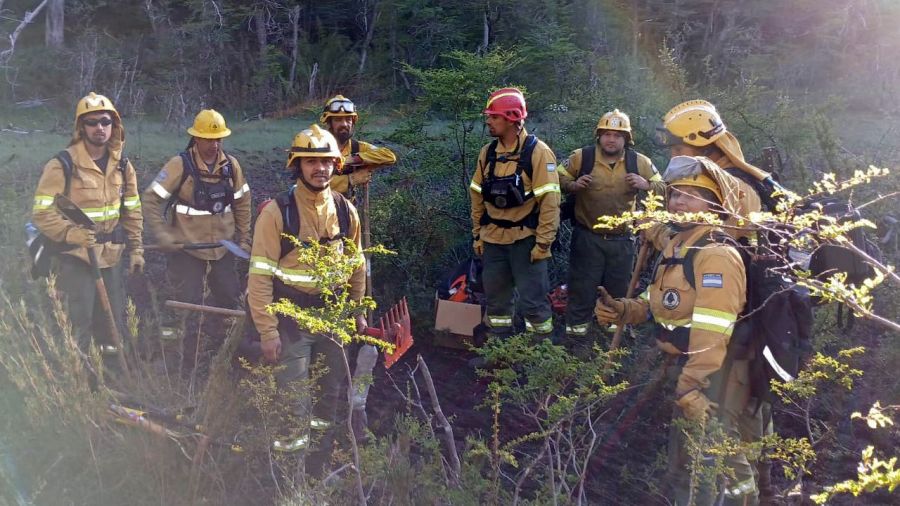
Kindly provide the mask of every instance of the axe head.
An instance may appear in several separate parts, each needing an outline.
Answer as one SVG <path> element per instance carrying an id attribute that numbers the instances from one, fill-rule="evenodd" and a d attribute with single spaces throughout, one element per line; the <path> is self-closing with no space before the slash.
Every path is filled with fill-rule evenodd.
<path id="1" fill-rule="evenodd" d="M 57 194 L 54 199 L 54 203 L 60 213 L 75 224 L 86 228 L 93 229 L 95 228 L 96 224 L 82 209 L 69 198 L 62 194 Z"/>

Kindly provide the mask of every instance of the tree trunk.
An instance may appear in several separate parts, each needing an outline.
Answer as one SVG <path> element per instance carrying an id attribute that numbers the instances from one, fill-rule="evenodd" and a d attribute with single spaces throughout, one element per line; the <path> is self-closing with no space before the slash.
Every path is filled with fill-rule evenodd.
<path id="1" fill-rule="evenodd" d="M 289 75 L 289 89 L 293 94 L 296 77 L 297 62 L 299 53 L 298 42 L 299 38 L 300 6 L 296 5 L 290 11 L 289 17 L 292 27 L 291 52 L 291 63 Z"/>
<path id="2" fill-rule="evenodd" d="M 366 26 L 364 26 L 366 36 L 362 47 L 358 71 L 358 75 L 362 76 L 363 74 L 367 58 L 368 49 L 371 44 L 374 34 L 375 27 L 378 16 L 378 12 L 377 10 L 378 4 L 377 0 L 373 0 L 371 8 L 371 15 L 369 15 L 368 8 L 368 0 L 363 1 L 364 6 L 363 19 Z"/>
<path id="3" fill-rule="evenodd" d="M 27 26 L 32 23 L 37 15 L 47 4 L 49 0 L 42 0 L 34 9 L 26 12 L 23 18 L 18 25 L 7 37 L 9 41 L 9 47 L 0 52 L 0 65 L 3 65 L 11 59 L 14 53 L 17 40 L 22 31 Z"/>
<path id="4" fill-rule="evenodd" d="M 258 46 L 258 63 L 257 70 L 259 79 L 258 84 L 258 98 L 261 105 L 265 104 L 267 96 L 269 79 L 267 75 L 267 68 L 266 70 L 268 51 L 267 26 L 267 11 L 263 8 L 258 8 L 254 14 L 254 23 Z"/>
<path id="5" fill-rule="evenodd" d="M 314 62 L 310 75 L 308 87 L 308 91 L 307 98 L 312 99 L 316 98 L 315 94 L 316 82 L 319 70 L 318 62 Z"/>
<path id="6" fill-rule="evenodd" d="M 59 49 L 63 47 L 64 41 L 64 0 L 50 0 L 47 7 L 45 35 L 45 45 L 50 48 Z"/>

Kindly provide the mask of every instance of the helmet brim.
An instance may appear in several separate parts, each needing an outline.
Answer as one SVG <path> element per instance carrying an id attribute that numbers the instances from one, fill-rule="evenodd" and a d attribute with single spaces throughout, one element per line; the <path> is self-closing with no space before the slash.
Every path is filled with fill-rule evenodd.
<path id="1" fill-rule="evenodd" d="M 232 133 L 230 129 L 226 128 L 220 132 L 214 133 L 202 133 L 198 131 L 192 127 L 187 128 L 187 133 L 193 137 L 211 140 L 221 139 L 230 136 Z"/>

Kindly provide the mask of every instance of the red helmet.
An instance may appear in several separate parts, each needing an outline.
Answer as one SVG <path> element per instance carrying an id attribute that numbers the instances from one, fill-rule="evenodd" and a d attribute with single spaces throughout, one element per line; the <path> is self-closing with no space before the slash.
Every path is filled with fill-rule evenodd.
<path id="1" fill-rule="evenodd" d="M 525 99 L 521 91 L 516 88 L 503 88 L 496 91 L 491 94 L 483 111 L 484 115 L 497 115 L 502 116 L 512 122 L 523 120 L 527 117 L 527 111 Z"/>

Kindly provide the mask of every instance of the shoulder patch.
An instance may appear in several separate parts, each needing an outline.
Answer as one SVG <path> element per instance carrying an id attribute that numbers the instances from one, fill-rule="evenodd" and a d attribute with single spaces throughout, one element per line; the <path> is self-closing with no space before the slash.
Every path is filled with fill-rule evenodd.
<path id="1" fill-rule="evenodd" d="M 556 164 L 554 163 L 547 163 L 546 166 L 546 168 L 548 172 L 552 172 L 556 171 Z"/>
<path id="2" fill-rule="evenodd" d="M 162 169 L 158 174 L 155 179 L 154 181 L 159 182 L 165 181 L 168 177 L 168 174 L 167 169 Z"/>
<path id="3" fill-rule="evenodd" d="M 700 286 L 710 288 L 723 288 L 723 278 L 721 273 L 704 273 L 702 276 L 702 282 Z"/>

